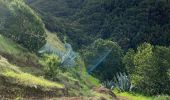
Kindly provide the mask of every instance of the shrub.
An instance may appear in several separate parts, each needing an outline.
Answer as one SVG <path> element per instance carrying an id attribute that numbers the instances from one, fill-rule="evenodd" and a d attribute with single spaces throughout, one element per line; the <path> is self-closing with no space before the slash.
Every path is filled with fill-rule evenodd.
<path id="1" fill-rule="evenodd" d="M 81 53 L 85 61 L 86 67 L 87 65 L 88 72 L 94 75 L 98 78 L 103 81 L 109 80 L 113 80 L 112 79 L 116 74 L 118 72 L 124 71 L 124 68 L 122 64 L 123 51 L 120 46 L 116 43 L 108 40 L 99 39 L 97 40 L 89 46 L 82 50 L 82 53 Z"/>
<path id="2" fill-rule="evenodd" d="M 45 77 L 54 80 L 52 79 L 56 77 L 55 76 L 59 73 L 59 69 L 58 69 L 60 65 L 60 60 L 57 56 L 51 55 L 44 55 L 44 61 L 46 65 L 45 64 L 44 71 L 45 73 Z"/>

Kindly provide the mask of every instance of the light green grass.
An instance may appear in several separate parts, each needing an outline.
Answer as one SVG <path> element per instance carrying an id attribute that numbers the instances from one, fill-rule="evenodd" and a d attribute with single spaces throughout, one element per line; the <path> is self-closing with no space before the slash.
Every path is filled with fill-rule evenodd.
<path id="1" fill-rule="evenodd" d="M 119 97 L 124 97 L 128 99 L 129 100 L 170 100 L 170 96 L 162 95 L 158 96 L 154 96 L 150 97 L 139 94 L 134 94 L 136 93 L 131 94 L 133 93 L 123 92 L 124 93 L 113 92 Z"/>
<path id="2" fill-rule="evenodd" d="M 93 100 L 100 100 L 101 97 L 105 98 L 107 100 L 113 100 L 113 97 L 112 96 L 108 94 L 104 94 L 96 92 L 93 91 L 92 94 L 94 95 Z"/>
<path id="3" fill-rule="evenodd" d="M 17 54 L 21 52 L 22 50 L 20 46 L 16 45 L 16 43 L 15 43 L 9 39 L 4 37 L 5 36 L 0 35 L 0 52 L 4 52 L 10 54 Z"/>
<path id="4" fill-rule="evenodd" d="M 149 97 L 138 94 L 133 94 L 125 92 L 122 93 L 114 92 L 117 96 L 129 98 L 127 99 L 132 100 L 154 100 L 154 98 L 153 97 Z"/>
<path id="5" fill-rule="evenodd" d="M 46 39 L 48 43 L 54 47 L 59 49 L 60 50 L 64 52 L 65 50 L 64 45 L 59 39 L 56 34 L 57 33 L 52 33 L 47 30 L 46 29 L 47 38 Z"/>
<path id="6" fill-rule="evenodd" d="M 163 96 L 158 96 L 153 99 L 155 100 L 170 100 L 170 96 L 162 95 Z"/>
<path id="7" fill-rule="evenodd" d="M 6 76 L 6 77 L 11 79 L 14 80 L 15 83 L 22 85 L 31 87 L 34 86 L 39 86 L 45 89 L 59 88 L 63 88 L 63 86 L 61 84 L 57 83 L 51 82 L 42 78 L 36 77 L 32 75 L 25 73 L 16 73 L 12 71 L 10 71 L 2 74 L 5 76 Z"/>
<path id="8" fill-rule="evenodd" d="M 56 82 L 52 82 L 36 76 L 32 75 L 31 74 L 22 72 L 19 68 L 13 65 L 12 65 L 5 60 L 5 58 L 1 57 L 0 62 L 0 76 L 4 77 L 8 79 L 10 83 L 21 85 L 30 87 L 41 87 L 43 89 L 47 89 L 47 90 L 55 88 L 63 88 L 64 86 Z"/>

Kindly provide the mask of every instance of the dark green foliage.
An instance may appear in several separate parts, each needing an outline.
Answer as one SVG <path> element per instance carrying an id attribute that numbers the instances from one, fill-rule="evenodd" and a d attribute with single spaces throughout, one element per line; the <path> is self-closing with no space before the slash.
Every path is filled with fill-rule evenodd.
<path id="1" fill-rule="evenodd" d="M 169 47 L 155 46 L 155 47 L 149 44 L 145 43 L 138 47 L 137 52 L 130 50 L 124 58 L 124 62 L 128 71 L 131 76 L 132 82 L 134 86 L 134 90 L 141 92 L 145 94 L 151 95 L 156 94 L 170 94 L 170 89 L 169 85 L 170 83 L 170 78 L 168 70 L 170 69 L 170 49 Z M 126 59 L 129 58 L 131 59 Z"/>
<path id="2" fill-rule="evenodd" d="M 4 35 L 12 39 L 20 44 L 25 47 L 32 51 L 36 51 L 45 44 L 46 41 L 45 38 L 46 37 L 44 27 L 42 22 L 32 10 L 20 0 L 16 1 L 17 0 L 9 0 L 5 1 L 1 1 L 1 4 L 7 12 L 2 16 L 6 18 L 5 19 L 4 28 L 0 30 L 3 34 Z"/>
<path id="3" fill-rule="evenodd" d="M 113 79 L 114 80 L 109 80 L 111 81 L 107 80 L 103 82 L 102 83 L 103 86 L 109 89 L 114 90 L 112 89 L 117 89 L 122 92 L 126 92 L 130 91 L 131 87 L 132 87 L 130 77 L 128 77 L 126 73 L 117 73 Z"/>
<path id="4" fill-rule="evenodd" d="M 87 68 L 88 69 L 95 68 L 90 72 L 94 75 L 100 79 L 104 81 L 108 80 L 112 80 L 113 76 L 116 75 L 117 72 L 123 72 L 124 70 L 123 65 L 122 67 L 122 62 L 123 52 L 119 45 L 116 43 L 111 41 L 99 39 L 82 51 L 82 55 L 84 58 Z M 108 53 L 109 51 L 109 55 Z"/>
<path id="5" fill-rule="evenodd" d="M 98 37 L 105 39 L 109 39 L 116 42 L 124 49 L 126 49 L 130 47 L 135 48 L 140 44 L 144 42 L 148 42 L 154 45 L 162 45 L 166 46 L 170 44 L 170 19 L 169 21 L 170 15 L 170 0 L 80 0 L 76 1 L 68 0 L 52 0 L 48 1 L 42 0 L 37 0 L 29 4 L 40 13 L 45 23 L 47 28 L 53 31 L 60 33 L 64 33 L 68 36 L 68 40 L 72 42 L 73 47 L 79 48 L 78 49 L 84 45 L 88 45 Z M 55 5 L 61 5 L 59 6 L 53 6 Z M 63 36 L 60 34 L 61 38 Z"/>

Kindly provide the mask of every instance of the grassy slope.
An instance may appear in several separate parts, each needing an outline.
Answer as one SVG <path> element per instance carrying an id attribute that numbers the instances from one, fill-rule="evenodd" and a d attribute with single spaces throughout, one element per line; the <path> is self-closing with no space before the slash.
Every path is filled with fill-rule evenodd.
<path id="1" fill-rule="evenodd" d="M 124 98 L 125 99 L 126 98 L 128 100 L 153 100 L 154 98 L 153 97 L 149 97 L 137 94 L 123 93 L 116 93 L 117 96 L 119 96 L 119 98 Z"/>
<path id="2" fill-rule="evenodd" d="M 75 96 L 83 96 L 83 98 L 87 98 L 91 97 L 95 100 L 100 97 L 111 98 L 110 96 L 92 91 L 91 88 L 95 86 L 99 86 L 99 81 L 94 78 L 86 73 L 86 70 L 84 66 L 84 64 L 79 58 L 78 62 L 80 66 L 72 69 L 70 69 L 65 72 L 60 71 L 57 77 L 58 82 L 53 82 L 46 80 L 40 77 L 44 74 L 41 67 L 32 66 L 26 66 L 18 67 L 8 62 L 8 60 L 3 57 L 0 57 L 0 92 L 0 97 L 3 96 L 10 98 L 23 97 L 28 98 L 28 95 L 32 97 L 42 98 L 47 97 L 64 96 L 62 95 Z M 0 52 L 4 52 L 0 54 L 0 56 L 4 54 L 5 53 L 12 56 L 18 56 L 20 53 L 20 57 L 24 57 L 21 59 L 25 59 L 24 56 L 25 55 L 29 54 L 29 52 L 4 36 L 0 36 L 0 44 L 3 48 L 0 49 Z M 47 33 L 50 41 L 53 40 L 52 44 L 61 49 L 63 44 L 59 41 L 56 36 L 51 33 Z M 63 86 L 66 86 L 68 89 L 67 94 L 65 94 L 66 92 Z M 57 39 L 57 41 L 53 41 L 56 40 Z M 48 42 L 48 37 L 47 40 Z M 59 45 L 61 46 L 56 46 Z"/>
<path id="3" fill-rule="evenodd" d="M 39 67 L 42 65 L 36 62 L 38 62 L 38 58 L 35 54 L 31 53 L 26 49 L 17 44 L 9 39 L 4 37 L 5 36 L 0 35 L 0 47 L 1 45 L 0 51 L 0 55 L 1 55 L 6 58 L 7 58 L 9 62 L 15 65 L 17 65 L 23 67 Z"/>
<path id="4" fill-rule="evenodd" d="M 78 67 L 71 69 L 70 68 L 68 72 L 62 72 L 58 75 L 58 79 L 62 84 L 57 83 L 59 82 L 52 82 L 44 79 L 40 77 L 43 73 L 42 68 L 44 66 L 39 63 L 39 59 L 35 54 L 31 53 L 26 49 L 23 48 L 14 42 L 7 38 L 3 36 L 0 36 L 0 46 L 4 48 L 0 48 L 0 60 L 0 98 L 3 96 L 11 98 L 22 97 L 47 97 L 60 96 L 65 94 L 65 90 L 63 86 L 67 84 L 69 89 L 68 93 L 70 93 L 66 95 L 73 96 L 83 96 L 87 97 L 92 96 L 96 98 L 100 97 L 100 95 L 108 97 L 106 95 L 98 93 L 94 93 L 90 88 L 94 86 L 98 86 L 99 84 L 98 80 L 95 79 L 87 74 L 85 68 L 83 64 L 81 65 L 80 63 L 84 63 L 79 59 L 80 65 L 79 66 L 81 67 Z M 47 41 L 50 43 L 54 46 L 62 50 L 64 50 L 63 44 L 62 44 L 58 38 L 58 37 L 47 31 L 47 36 L 48 34 Z"/>
<path id="5" fill-rule="evenodd" d="M 83 64 L 80 60 L 78 61 L 81 66 L 82 67 L 78 67 L 75 69 L 70 69 L 65 72 L 60 71 L 58 75 L 57 76 L 58 82 L 52 82 L 44 79 L 39 75 L 43 75 L 43 72 L 41 66 L 40 68 L 32 67 L 18 67 L 14 65 L 9 63 L 8 60 L 1 56 L 1 52 L 0 55 L 0 98 L 5 97 L 9 98 L 13 98 L 13 99 L 18 97 L 25 98 L 30 98 L 34 97 L 39 98 L 50 98 L 64 96 L 79 96 L 77 97 L 82 96 L 83 99 L 94 98 L 91 100 L 97 100 L 101 97 L 107 98 L 108 100 L 112 98 L 112 97 L 106 94 L 98 93 L 90 89 L 94 86 L 98 86 L 99 84 L 98 80 L 95 79 L 91 76 L 86 73 L 86 70 Z M 25 49 L 21 47 L 12 41 L 2 36 L 1 35 L 0 44 L 0 45 L 4 47 L 3 50 L 1 47 L 1 51 L 2 51 L 9 54 L 13 56 L 14 55 L 20 53 L 20 55 L 23 55 L 28 53 L 30 53 L 25 51 Z M 65 90 L 65 85 L 68 89 L 69 90 Z M 51 37 L 54 34 L 49 33 Z M 66 98 L 67 100 L 72 99 L 70 98 Z M 55 35 L 53 38 L 57 38 Z M 55 44 L 59 44 L 54 42 L 53 42 Z"/>
<path id="6" fill-rule="evenodd" d="M 51 95 L 61 95 L 63 94 L 64 86 L 56 82 L 55 83 L 33 75 L 27 72 L 31 72 L 33 69 L 35 73 L 41 73 L 41 70 L 37 68 L 35 67 L 37 66 L 31 67 L 26 67 L 28 66 L 22 67 L 16 67 L 16 66 L 9 63 L 7 59 L 1 56 L 2 55 L 5 53 L 6 54 L 8 54 L 12 56 L 19 54 L 22 56 L 29 54 L 29 52 L 23 48 L 16 44 L 12 41 L 2 36 L 0 36 L 0 46 L 4 48 L 1 48 L 0 51 L 0 91 L 0 98 L 2 94 L 2 96 L 4 96 L 12 98 L 22 96 L 22 97 L 30 95 L 30 96 L 34 96 L 36 94 L 32 94 L 35 93 L 41 97 L 42 95 L 40 94 L 45 94 L 43 95 L 45 96 L 50 94 L 51 93 Z M 8 96 L 8 91 L 11 94 L 9 95 Z M 54 93 L 51 91 L 57 91 Z M 33 54 L 32 54 L 32 55 L 36 56 Z"/>
<path id="7" fill-rule="evenodd" d="M 64 44 L 60 41 L 56 34 L 52 33 L 47 30 L 46 29 L 47 38 L 46 39 L 48 43 L 54 47 L 60 49 L 58 50 L 64 51 L 65 47 L 64 49 Z"/>

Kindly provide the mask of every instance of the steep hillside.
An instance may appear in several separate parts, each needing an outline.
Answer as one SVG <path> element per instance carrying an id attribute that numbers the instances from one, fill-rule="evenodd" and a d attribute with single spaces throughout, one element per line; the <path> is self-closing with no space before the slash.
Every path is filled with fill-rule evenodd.
<path id="1" fill-rule="evenodd" d="M 105 39 L 109 39 L 113 41 L 117 42 L 125 49 L 132 47 L 136 47 L 139 43 L 140 44 L 144 42 L 148 42 L 154 45 L 162 45 L 166 46 L 170 44 L 169 37 L 169 27 L 170 23 L 168 19 L 169 19 L 170 15 L 169 10 L 170 12 L 170 2 L 167 0 L 149 0 L 151 1 L 145 0 L 81 0 L 81 2 L 67 0 L 63 0 L 60 3 L 59 0 L 54 0 L 46 1 L 40 0 L 36 0 L 28 5 L 37 10 L 44 19 L 46 26 L 49 30 L 64 33 L 68 36 L 68 40 L 73 42 L 71 43 L 77 48 L 81 46 L 89 44 L 97 38 L 99 37 Z M 71 4 L 80 3 L 79 6 L 75 7 L 76 11 L 70 8 L 69 3 Z M 69 11 L 64 13 L 64 17 L 61 13 L 60 15 L 60 11 Z M 63 5 L 65 6 L 52 6 L 56 4 L 57 5 Z M 74 12 L 73 14 L 69 14 L 69 12 Z M 41 1 L 41 3 L 35 3 Z M 60 9 L 59 7 L 64 7 Z"/>
<path id="2" fill-rule="evenodd" d="M 36 55 L 32 54 L 26 49 L 20 46 L 14 42 L 9 39 L 4 37 L 5 36 L 0 35 L 0 47 L 1 45 L 0 54 L 0 97 L 1 99 L 10 98 L 25 97 L 23 98 L 46 97 L 50 95 L 56 96 L 63 95 L 62 91 L 64 90 L 64 86 L 57 83 L 51 82 L 33 75 L 30 74 L 41 75 L 42 75 L 43 72 L 41 67 L 43 66 L 39 63 L 39 59 Z M 19 66 L 21 67 L 16 67 L 15 65 Z M 55 94 L 52 94 L 52 90 L 53 92 Z M 54 92 L 55 90 L 57 92 L 55 93 Z M 48 92 L 50 93 L 49 95 Z"/>
<path id="3" fill-rule="evenodd" d="M 23 67 L 35 67 L 33 66 L 39 67 L 42 65 L 38 63 L 38 57 L 34 54 L 30 53 L 28 50 L 17 44 L 13 41 L 11 39 L 7 38 L 2 35 L 0 35 L 0 47 L 1 45 L 0 51 L 0 55 L 6 58 L 10 63 Z"/>
<path id="4" fill-rule="evenodd" d="M 77 0 L 75 3 L 74 0 L 49 0 L 48 2 L 45 0 L 25 0 L 35 11 L 39 12 L 39 14 L 43 20 L 47 29 L 51 30 L 49 31 L 54 31 L 58 33 L 60 37 L 62 37 L 63 39 L 65 32 L 66 34 L 66 30 L 67 31 L 65 27 L 66 27 L 65 23 L 69 21 L 68 18 L 72 16 L 77 12 L 80 10 L 77 8 L 80 8 L 82 4 L 83 0 Z"/>
<path id="5" fill-rule="evenodd" d="M 44 26 L 41 20 L 31 8 L 26 5 L 23 1 L 24 0 L 1 0 L 0 3 L 0 21 L 1 19 L 0 27 L 1 25 L 0 30 L 1 34 L 5 35 L 5 36 L 10 38 L 23 46 L 28 49 L 35 52 L 36 51 L 44 45 L 46 41 L 45 40 L 46 35 L 45 34 Z"/>
<path id="6" fill-rule="evenodd" d="M 97 91 L 90 89 L 91 88 L 99 85 L 98 80 L 95 79 L 86 73 L 86 70 L 84 66 L 82 61 L 80 59 L 79 62 L 78 67 L 74 68 L 67 69 L 63 69 L 66 70 L 64 72 L 62 68 L 57 68 L 59 66 L 54 66 L 58 69 L 57 70 L 56 76 L 54 76 L 52 80 L 46 77 L 46 70 L 43 69 L 49 66 L 48 65 L 43 59 L 39 58 L 34 54 L 30 53 L 27 49 L 25 49 L 9 39 L 3 36 L 0 36 L 0 46 L 4 48 L 0 48 L 0 98 L 3 99 L 53 99 L 68 99 L 68 100 L 76 98 L 79 100 L 84 100 L 82 99 L 90 98 L 93 100 L 97 100 L 102 97 L 103 98 L 107 98 L 107 100 L 114 98 L 109 93 L 101 93 Z M 60 41 L 53 41 L 53 45 L 62 45 Z M 57 38 L 56 36 L 50 33 L 47 33 L 50 38 Z"/>
<path id="7" fill-rule="evenodd" d="M 21 97 L 22 98 L 38 98 L 47 97 L 52 96 L 50 97 L 57 96 L 61 96 L 64 94 L 64 90 L 66 92 L 64 89 L 64 87 L 60 84 L 48 81 L 42 78 L 37 77 L 32 75 L 28 73 L 23 72 L 17 67 L 8 63 L 7 59 L 0 57 L 0 98 L 2 99 L 9 98 L 13 99 Z"/>
<path id="8" fill-rule="evenodd" d="M 75 0 L 0 0 L 0 99 L 41 99 L 46 100 L 50 99 L 59 100 L 136 100 L 169 100 L 170 90 L 169 83 L 170 85 L 170 30 L 170 4 L 169 0 Z"/>
<path id="9" fill-rule="evenodd" d="M 34 11 L 21 0 L 1 0 L 0 3 L 0 39 L 0 99 L 60 99 L 64 98 L 69 99 L 73 98 L 84 99 L 90 99 L 95 100 L 101 98 L 109 99 L 116 98 L 114 94 L 109 90 L 104 88 L 104 92 L 100 92 L 98 89 L 100 84 L 98 80 L 87 74 L 86 69 L 84 63 L 78 53 L 74 52 L 70 44 L 66 43 L 62 43 L 56 34 L 52 33 L 45 29 L 44 24 Z M 44 49 L 48 52 L 39 52 Z M 96 89 L 91 89 L 96 86 Z M 58 52 L 58 54 L 55 53 Z"/>

